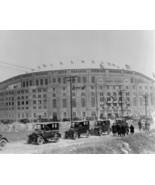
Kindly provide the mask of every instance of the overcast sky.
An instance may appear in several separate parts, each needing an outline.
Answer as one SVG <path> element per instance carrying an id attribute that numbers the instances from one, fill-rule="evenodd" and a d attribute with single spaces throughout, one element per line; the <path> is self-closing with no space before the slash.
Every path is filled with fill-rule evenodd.
<path id="1" fill-rule="evenodd" d="M 110 62 L 120 67 L 125 69 L 125 64 L 130 65 L 131 69 L 142 73 L 152 78 L 152 73 L 155 72 L 154 49 L 154 31 L 0 31 L 0 82 L 6 79 L 20 74 L 25 73 L 26 69 L 18 68 L 13 68 L 13 65 L 18 65 L 36 69 L 40 66 L 42 70 L 63 69 L 76 68 L 80 68 L 99 67 L 100 61 L 104 62 L 105 67 L 111 67 L 106 63 Z M 1 62 L 6 62 L 12 64 L 12 65 L 7 65 Z M 81 63 L 81 59 L 85 61 L 84 63 Z M 64 64 L 62 65 L 60 64 L 60 60 Z M 43 64 L 47 65 L 47 67 L 43 67 Z M 94 60 L 94 64 L 90 61 Z M 49 65 L 52 63 L 53 67 Z M 72 60 L 75 63 L 71 63 Z"/>

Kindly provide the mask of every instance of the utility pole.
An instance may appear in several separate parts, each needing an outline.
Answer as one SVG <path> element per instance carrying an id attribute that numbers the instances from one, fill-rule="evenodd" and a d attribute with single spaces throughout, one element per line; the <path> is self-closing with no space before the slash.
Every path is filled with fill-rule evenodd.
<path id="1" fill-rule="evenodd" d="M 72 82 L 76 80 L 74 79 L 78 76 L 69 76 L 64 78 L 68 79 L 66 80 L 70 82 L 70 108 L 71 120 L 71 124 L 72 122 Z"/>
<path id="2" fill-rule="evenodd" d="M 120 101 L 121 112 L 122 118 L 123 116 L 124 111 L 123 106 L 123 92 L 126 90 L 121 90 L 121 89 L 117 92 L 120 94 L 120 98 L 121 102 Z"/>
<path id="3" fill-rule="evenodd" d="M 145 95 L 141 95 L 144 97 L 145 101 L 145 115 L 147 118 L 147 104 L 148 106 L 147 102 L 148 98 L 147 92 Z"/>

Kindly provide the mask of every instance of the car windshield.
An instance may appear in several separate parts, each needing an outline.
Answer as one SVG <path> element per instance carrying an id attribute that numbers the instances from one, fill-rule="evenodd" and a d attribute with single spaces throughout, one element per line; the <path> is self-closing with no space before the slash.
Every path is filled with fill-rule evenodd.
<path id="1" fill-rule="evenodd" d="M 40 124 L 36 124 L 38 125 L 35 125 L 35 130 L 41 130 L 42 128 Z"/>
<path id="2" fill-rule="evenodd" d="M 103 123 L 103 121 L 97 121 L 95 125 L 98 126 L 102 125 Z"/>
<path id="3" fill-rule="evenodd" d="M 71 128 L 78 128 L 79 124 L 80 123 L 72 122 L 71 124 Z"/>

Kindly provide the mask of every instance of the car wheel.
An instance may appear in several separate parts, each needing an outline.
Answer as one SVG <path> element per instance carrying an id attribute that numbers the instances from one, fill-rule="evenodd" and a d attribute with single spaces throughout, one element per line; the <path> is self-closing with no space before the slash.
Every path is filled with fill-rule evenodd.
<path id="1" fill-rule="evenodd" d="M 37 139 L 37 144 L 40 145 L 44 143 L 44 140 L 42 136 L 39 136 Z"/>
<path id="2" fill-rule="evenodd" d="M 86 135 L 87 139 L 90 135 L 90 131 L 87 131 Z"/>
<path id="3" fill-rule="evenodd" d="M 73 135 L 73 139 L 75 140 L 78 139 L 78 133 L 75 132 Z"/>
<path id="4" fill-rule="evenodd" d="M 0 142 L 0 147 L 5 147 L 7 143 L 8 142 L 4 139 L 3 138 Z"/>
<path id="5" fill-rule="evenodd" d="M 31 141 L 28 135 L 26 138 L 26 142 L 27 144 L 31 144 Z"/>

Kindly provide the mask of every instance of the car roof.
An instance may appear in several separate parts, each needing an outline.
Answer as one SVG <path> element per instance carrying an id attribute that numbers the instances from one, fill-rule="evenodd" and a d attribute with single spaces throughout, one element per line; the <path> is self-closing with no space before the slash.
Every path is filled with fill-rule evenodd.
<path id="1" fill-rule="evenodd" d="M 77 121 L 72 121 L 72 123 L 78 123 L 83 122 L 87 122 L 89 120 L 75 120 Z"/>
<path id="2" fill-rule="evenodd" d="M 34 124 L 39 125 L 44 125 L 55 124 L 59 124 L 59 122 L 38 122 Z"/>

